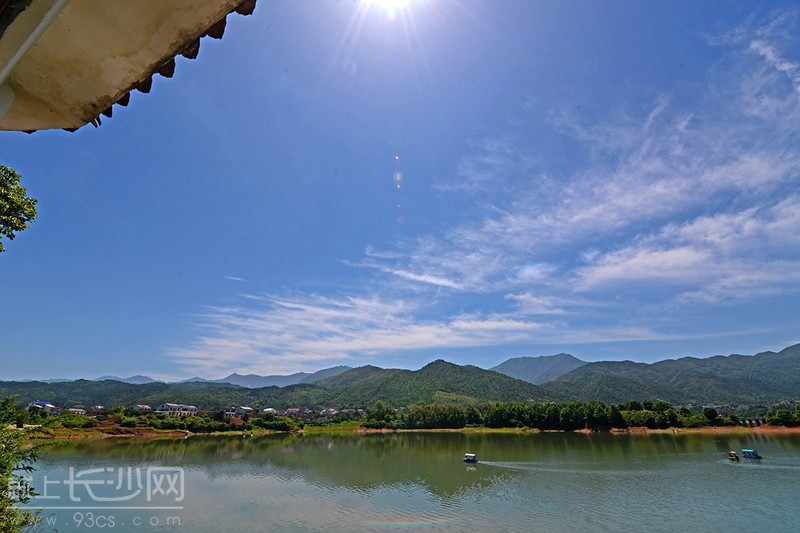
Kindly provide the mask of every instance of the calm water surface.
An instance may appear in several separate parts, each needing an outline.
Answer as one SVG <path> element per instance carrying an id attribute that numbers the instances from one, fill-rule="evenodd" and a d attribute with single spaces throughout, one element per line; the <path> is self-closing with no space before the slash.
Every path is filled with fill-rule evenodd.
<path id="1" fill-rule="evenodd" d="M 554 433 L 518 434 L 403 433 L 405 434 L 235 437 L 194 437 L 182 440 L 84 442 L 50 449 L 37 465 L 34 481 L 46 521 L 35 531 L 171 531 L 216 532 L 285 531 L 560 531 L 798 531 L 800 527 L 800 436 L 704 435 L 630 435 Z M 727 462 L 726 451 L 756 448 L 766 457 L 761 461 Z M 480 463 L 468 466 L 461 461 L 465 451 L 479 453 Z"/>

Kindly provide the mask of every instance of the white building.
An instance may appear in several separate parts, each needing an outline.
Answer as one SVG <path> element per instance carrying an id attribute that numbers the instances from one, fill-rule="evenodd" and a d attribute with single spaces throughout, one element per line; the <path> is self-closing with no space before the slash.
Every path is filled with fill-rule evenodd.
<path id="1" fill-rule="evenodd" d="M 197 406 L 169 403 L 159 405 L 156 411 L 157 414 L 165 414 L 169 416 L 196 416 L 197 412 Z"/>
<path id="2" fill-rule="evenodd" d="M 33 408 L 38 409 L 48 414 L 52 414 L 57 412 L 57 407 L 49 402 L 41 401 L 34 401 L 28 405 L 28 408 Z"/>
<path id="3" fill-rule="evenodd" d="M 251 416 L 251 417 L 257 414 L 257 412 L 254 408 L 246 406 L 240 406 L 236 407 L 227 407 L 224 414 L 225 418 L 234 418 L 232 417 L 240 418 L 246 415 Z"/>

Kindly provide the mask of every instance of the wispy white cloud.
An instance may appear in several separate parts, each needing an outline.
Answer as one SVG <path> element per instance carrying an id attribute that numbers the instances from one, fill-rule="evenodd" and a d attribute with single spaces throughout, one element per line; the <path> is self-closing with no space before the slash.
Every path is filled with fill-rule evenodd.
<path id="1" fill-rule="evenodd" d="M 230 371 L 268 373 L 283 373 L 307 369 L 310 362 L 316 365 L 348 362 L 365 364 L 371 354 L 419 349 L 483 346 L 495 343 L 499 335 L 508 340 L 531 340 L 533 332 L 547 327 L 540 323 L 502 315 L 460 314 L 445 320 L 422 320 L 415 317 L 415 304 L 396 300 L 388 302 L 360 297 L 336 299 L 307 295 L 294 298 L 259 297 L 260 306 L 211 307 L 201 317 L 200 327 L 206 332 L 188 346 L 172 349 L 171 356 L 207 375 L 220 375 Z"/>
<path id="2" fill-rule="evenodd" d="M 358 267 L 369 267 L 403 280 L 413 282 L 430 285 L 436 287 L 458 290 L 462 290 L 462 285 L 458 282 L 443 276 L 427 273 L 416 273 L 400 267 L 392 267 L 372 262 L 351 263 L 350 265 Z"/>
<path id="3" fill-rule="evenodd" d="M 582 289 L 590 289 L 598 285 L 614 282 L 625 284 L 635 283 L 641 280 L 656 281 L 694 282 L 707 280 L 709 275 L 702 267 L 708 260 L 708 256 L 700 251 L 687 247 L 662 250 L 630 248 L 607 255 L 589 268 L 578 272 Z"/>
<path id="4" fill-rule="evenodd" d="M 648 131 L 667 108 L 671 100 L 663 94 L 658 100 L 653 108 L 650 112 L 647 118 L 643 127 L 643 131 Z"/>
<path id="5" fill-rule="evenodd" d="M 543 296 L 527 293 L 520 293 L 518 294 L 507 294 L 505 298 L 516 303 L 520 312 L 526 315 L 563 315 L 567 314 L 566 308 L 569 306 L 574 307 L 578 302 L 572 302 L 564 301 L 554 296 Z"/>
<path id="6" fill-rule="evenodd" d="M 621 113 L 619 120 L 593 124 L 564 111 L 549 114 L 552 128 L 586 146 L 590 163 L 554 185 L 545 177 L 555 169 L 532 167 L 535 158 L 522 156 L 509 138 L 484 143 L 483 156 L 469 154 L 460 168 L 469 170 L 470 182 L 492 183 L 492 164 L 501 184 L 509 174 L 521 177 L 528 191 L 514 190 L 514 198 L 483 212 L 480 221 L 457 226 L 437 238 L 427 237 L 403 259 L 405 269 L 422 278 L 426 273 L 450 280 L 454 289 L 483 292 L 523 289 L 528 283 L 547 284 L 550 290 L 566 291 L 563 279 L 577 280 L 581 289 L 630 280 L 671 280 L 689 285 L 707 282 L 713 271 L 742 279 L 740 269 L 758 269 L 759 260 L 735 261 L 721 257 L 726 253 L 744 255 L 785 234 L 798 235 L 797 220 L 790 207 L 794 200 L 781 200 L 800 180 L 800 150 L 790 132 L 800 129 L 800 103 L 794 93 L 797 64 L 779 55 L 769 39 L 788 34 L 771 21 L 768 32 L 761 26 L 750 31 L 758 40 L 744 38 L 745 31 L 738 34 L 731 67 L 721 76 L 727 84 L 723 90 L 711 79 L 708 97 L 696 108 L 679 108 L 669 96 L 661 95 L 642 118 Z M 780 115 L 753 121 L 749 112 L 764 98 L 751 93 L 746 86 L 757 78 L 762 92 L 766 87 L 782 104 Z M 718 230 L 739 228 L 736 250 L 694 243 L 688 234 L 717 224 L 717 235 L 704 237 L 731 240 Z M 794 81 L 791 91 L 770 73 L 776 70 Z M 557 265 L 532 277 L 528 264 Z M 686 234 L 684 239 L 669 238 L 678 227 Z M 745 53 L 757 49 L 757 58 Z"/>
<path id="7" fill-rule="evenodd" d="M 482 142 L 472 143 L 469 154 L 465 155 L 457 164 L 457 180 L 439 181 L 433 187 L 439 191 L 486 195 L 497 191 L 519 174 L 520 170 L 534 168 L 536 159 L 533 155 L 520 149 L 514 139 L 510 137 L 485 138 Z"/>
<path id="8" fill-rule="evenodd" d="M 768 43 L 760 40 L 753 40 L 750 44 L 750 48 L 762 56 L 768 65 L 786 76 L 788 80 L 793 86 L 796 92 L 800 95 L 800 65 L 785 59 L 776 51 L 775 47 Z"/>
<path id="9" fill-rule="evenodd" d="M 676 338 L 674 334 L 659 333 L 642 326 L 621 326 L 586 328 L 575 328 L 566 323 L 539 321 L 518 313 L 459 313 L 443 319 L 420 319 L 416 314 L 419 309 L 405 301 L 384 302 L 375 299 L 353 298 L 332 299 L 327 297 L 306 295 L 293 298 L 258 296 L 259 306 L 211 307 L 203 314 L 200 326 L 205 332 L 190 345 L 172 349 L 170 355 L 202 376 L 222 376 L 232 372 L 268 374 L 285 374 L 337 364 L 363 365 L 371 363 L 376 354 L 396 354 L 411 351 L 496 346 L 501 338 L 503 343 L 570 343 L 665 339 Z M 562 314 L 545 298 L 540 304 L 547 308 L 541 314 Z M 524 294 L 509 297 L 525 305 L 535 305 L 533 299 Z"/>
<path id="10" fill-rule="evenodd" d="M 793 194 L 775 203 L 753 207 L 735 213 L 720 213 L 699 217 L 681 224 L 669 223 L 655 233 L 641 238 L 637 242 L 594 259 L 591 265 L 578 271 L 578 278 L 583 289 L 606 284 L 626 284 L 643 281 L 654 282 L 669 281 L 677 285 L 674 292 L 677 299 L 710 301 L 733 298 L 745 299 L 783 291 L 797 291 L 800 273 L 800 196 Z"/>
<path id="11" fill-rule="evenodd" d="M 692 330 L 665 333 L 655 313 L 638 312 L 645 306 L 669 305 L 678 308 L 735 299 L 744 300 L 800 290 L 800 151 L 797 144 L 800 127 L 800 62 L 789 42 L 796 40 L 798 16 L 777 16 L 760 26 L 751 22 L 712 42 L 727 53 L 707 74 L 707 90 L 688 103 L 677 94 L 663 93 L 639 112 L 610 113 L 605 120 L 590 120 L 564 108 L 551 110 L 541 128 L 584 149 L 578 163 L 566 169 L 551 161 L 525 135 L 503 133 L 475 144 L 456 166 L 455 179 L 435 185 L 440 193 L 474 195 L 476 207 L 456 225 L 393 245 L 367 248 L 363 258 L 347 263 L 355 269 L 368 269 L 376 275 L 361 293 L 338 298 L 315 295 L 252 297 L 248 305 L 209 308 L 201 317 L 202 334 L 192 344 L 172 351 L 180 361 L 213 374 L 225 371 L 289 372 L 332 363 L 369 361 L 371 355 L 426 349 L 489 346 L 511 343 L 582 343 L 703 337 L 715 333 Z M 618 289 L 635 287 L 631 297 L 617 301 L 609 298 Z"/>

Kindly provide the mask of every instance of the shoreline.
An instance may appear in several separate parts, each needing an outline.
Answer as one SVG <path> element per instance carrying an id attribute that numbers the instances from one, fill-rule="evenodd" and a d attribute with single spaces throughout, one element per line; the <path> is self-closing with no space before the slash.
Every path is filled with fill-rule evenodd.
<path id="1" fill-rule="evenodd" d="M 30 436 L 30 441 L 68 441 L 98 439 L 128 439 L 145 440 L 162 438 L 167 439 L 183 439 L 200 436 L 241 436 L 246 437 L 281 434 L 290 435 L 344 434 L 365 435 L 400 433 L 498 433 L 527 434 L 556 432 L 566 433 L 571 431 L 551 430 L 543 430 L 528 428 L 496 428 L 470 427 L 454 429 L 443 428 L 433 429 L 386 429 L 325 427 L 314 427 L 294 432 L 285 432 L 266 430 L 195 433 L 184 430 L 160 430 L 140 428 L 127 428 L 113 427 L 103 431 L 91 430 L 83 431 L 77 430 L 46 430 Z M 608 433 L 615 435 L 716 434 L 750 434 L 771 435 L 800 434 L 800 427 L 772 426 L 747 427 L 741 426 L 708 426 L 710 427 L 651 429 L 643 427 L 627 428 L 613 428 L 609 431 L 576 430 L 570 432 L 583 434 Z"/>
<path id="2" fill-rule="evenodd" d="M 764 426 L 755 427 L 737 426 L 709 426 L 693 428 L 679 428 L 651 429 L 642 427 L 618 429 L 615 428 L 611 430 L 611 434 L 645 434 L 649 433 L 662 434 L 730 434 L 734 433 L 749 434 L 800 434 L 800 427 L 774 426 Z"/>

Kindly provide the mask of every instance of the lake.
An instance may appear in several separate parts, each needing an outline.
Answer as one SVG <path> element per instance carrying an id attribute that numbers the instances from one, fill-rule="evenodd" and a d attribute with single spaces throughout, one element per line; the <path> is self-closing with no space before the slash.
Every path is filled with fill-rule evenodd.
<path id="1" fill-rule="evenodd" d="M 228 532 L 273 531 L 534 531 L 549 532 L 600 531 L 796 531 L 800 522 L 800 435 L 724 434 L 422 433 L 231 437 L 194 437 L 171 440 L 98 440 L 73 443 L 49 449 L 38 463 L 32 480 L 41 496 L 33 500 L 46 520 L 31 531 L 82 531 L 86 530 Z M 765 458 L 759 461 L 728 462 L 726 452 L 756 447 Z M 480 462 L 472 466 L 462 462 L 464 452 L 477 452 Z"/>

